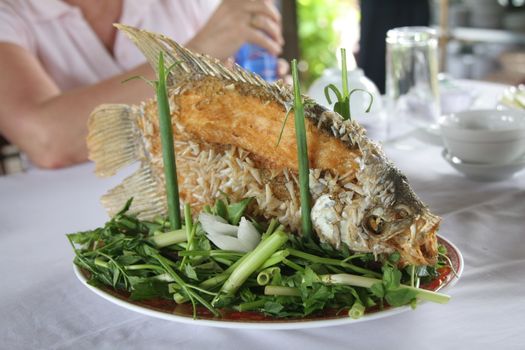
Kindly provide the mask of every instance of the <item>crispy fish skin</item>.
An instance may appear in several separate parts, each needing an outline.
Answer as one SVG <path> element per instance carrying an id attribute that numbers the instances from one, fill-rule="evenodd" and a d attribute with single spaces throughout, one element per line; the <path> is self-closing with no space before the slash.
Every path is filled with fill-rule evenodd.
<path id="1" fill-rule="evenodd" d="M 169 94 L 180 188 L 182 200 L 191 204 L 197 209 L 214 201 L 225 193 L 234 201 L 249 197 L 256 198 L 251 213 L 269 218 L 274 217 L 294 231 L 300 231 L 300 212 L 295 135 L 292 111 L 284 129 L 280 145 L 276 144 L 287 109 L 293 100 L 289 87 L 279 84 L 269 84 L 237 67 L 229 70 L 213 59 L 192 53 L 165 37 L 124 26 L 118 27 L 134 40 L 154 67 L 160 52 L 164 52 L 168 65 L 179 62 L 169 77 Z M 314 229 L 320 240 L 339 248 L 344 244 L 355 251 L 379 254 L 399 251 L 405 264 L 425 265 L 434 263 L 437 256 L 437 231 L 440 219 L 431 213 L 410 188 L 405 176 L 389 162 L 379 147 L 367 138 L 362 127 L 353 121 L 343 121 L 339 115 L 326 109 L 305 98 L 305 111 L 310 167 L 310 191 L 313 199 L 312 218 Z M 99 107 L 90 118 L 88 144 L 91 159 L 95 161 L 99 175 L 112 175 L 123 166 L 139 159 L 142 165 L 138 171 L 103 197 L 102 201 L 110 213 L 114 213 L 131 196 L 136 197 L 132 208 L 144 218 L 166 213 L 166 205 L 156 101 L 151 100 L 138 106 L 108 105 Z"/>

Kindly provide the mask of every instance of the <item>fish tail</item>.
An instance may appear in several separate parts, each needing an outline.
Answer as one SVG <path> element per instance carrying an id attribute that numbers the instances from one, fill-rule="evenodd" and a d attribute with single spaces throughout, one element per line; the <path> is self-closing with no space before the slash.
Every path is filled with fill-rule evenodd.
<path id="1" fill-rule="evenodd" d="M 87 138 L 87 142 L 89 154 L 88 158 L 94 162 L 96 167 L 95 172 L 98 176 L 105 177 L 112 176 L 120 169 L 140 159 L 143 153 L 142 146 L 139 142 L 135 125 L 137 116 L 140 112 L 137 108 L 122 104 L 106 104 L 98 107 L 91 113 L 88 123 L 88 127 L 89 133 Z"/>
<path id="2" fill-rule="evenodd" d="M 164 191 L 160 191 L 160 187 L 158 182 L 151 170 L 149 166 L 142 166 L 139 170 L 127 178 L 120 184 L 101 197 L 101 201 L 110 216 L 113 216 L 122 208 L 129 198 L 134 198 L 129 212 L 136 215 L 142 219 L 151 219 L 167 211 L 167 205 Z"/>

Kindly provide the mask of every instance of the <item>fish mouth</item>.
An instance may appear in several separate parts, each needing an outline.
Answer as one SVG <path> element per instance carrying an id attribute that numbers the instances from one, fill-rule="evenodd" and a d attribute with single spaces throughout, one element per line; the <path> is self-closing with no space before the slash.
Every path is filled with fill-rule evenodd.
<path id="1" fill-rule="evenodd" d="M 400 265 L 404 266 L 409 265 L 433 265 L 437 262 L 438 252 L 437 234 L 440 223 L 440 218 L 434 215 L 428 213 L 414 222 L 410 227 L 390 238 L 386 243 L 395 250 L 399 252 L 401 256 Z"/>

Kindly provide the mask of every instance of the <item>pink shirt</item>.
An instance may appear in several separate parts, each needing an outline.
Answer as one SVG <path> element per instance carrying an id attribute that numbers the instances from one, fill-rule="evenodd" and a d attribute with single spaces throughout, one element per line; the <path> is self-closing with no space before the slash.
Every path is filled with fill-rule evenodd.
<path id="1" fill-rule="evenodd" d="M 114 45 L 114 57 L 110 54 L 84 18 L 80 9 L 59 0 L 0 0 L 0 42 L 14 43 L 26 49 L 37 57 L 44 68 L 62 91 L 95 83 L 131 69 L 144 62 L 144 57 L 129 39 L 119 32 Z M 215 0 L 124 0 L 120 22 L 126 24 L 164 34 L 183 44 L 193 37 L 204 24 L 219 3 Z"/>

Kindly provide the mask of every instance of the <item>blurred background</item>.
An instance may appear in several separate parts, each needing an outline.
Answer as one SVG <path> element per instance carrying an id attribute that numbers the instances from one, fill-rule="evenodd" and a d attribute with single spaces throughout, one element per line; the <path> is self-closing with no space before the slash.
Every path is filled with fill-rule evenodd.
<path id="1" fill-rule="evenodd" d="M 337 65 L 338 48 L 343 47 L 354 53 L 358 66 L 364 67 L 365 73 L 384 92 L 382 80 L 376 78 L 375 72 L 366 69 L 366 62 L 359 59 L 362 52 L 368 50 L 366 46 L 384 45 L 384 42 L 370 41 L 361 42 L 363 11 L 373 12 L 364 7 L 375 7 L 373 15 L 379 23 L 374 25 L 381 28 L 367 28 L 363 29 L 380 32 L 389 21 L 394 21 L 381 12 L 379 7 L 392 7 L 391 17 L 397 17 L 399 12 L 413 11 L 412 7 L 417 2 L 419 9 L 411 18 L 406 25 L 425 25 L 426 20 L 433 27 L 445 29 L 441 32 L 441 62 L 442 71 L 450 74 L 451 78 L 483 80 L 514 85 L 525 82 L 525 0 L 424 0 L 410 1 L 388 0 L 324 0 L 282 0 L 282 11 L 296 11 L 298 49 L 304 81 L 307 86 L 320 76 L 325 69 Z M 287 44 L 293 48 L 295 39 L 288 33 Z M 286 55 L 294 54 L 294 49 L 285 50 Z M 384 56 L 376 58 L 384 64 Z M 424 7 L 428 6 L 428 15 Z"/>

